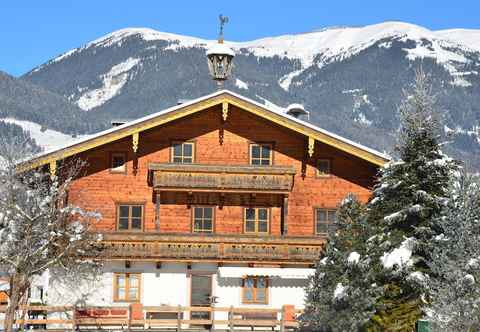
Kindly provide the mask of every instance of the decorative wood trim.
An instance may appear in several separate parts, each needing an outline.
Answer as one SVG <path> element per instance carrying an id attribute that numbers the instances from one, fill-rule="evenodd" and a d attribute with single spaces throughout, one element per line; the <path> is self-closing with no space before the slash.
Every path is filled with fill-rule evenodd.
<path id="1" fill-rule="evenodd" d="M 155 191 L 155 225 L 156 231 L 160 231 L 160 216 L 161 198 L 161 192 L 159 191 Z"/>
<path id="2" fill-rule="evenodd" d="M 313 157 L 315 144 L 315 139 L 313 137 L 309 136 L 308 138 L 308 142 L 307 151 L 310 158 Z"/>
<path id="3" fill-rule="evenodd" d="M 283 199 L 282 210 L 282 227 L 283 225 L 282 235 L 284 235 L 288 234 L 288 195 L 284 195 Z"/>
<path id="4" fill-rule="evenodd" d="M 50 160 L 49 166 L 49 170 L 51 179 L 52 179 L 56 176 L 57 168 L 57 161 L 55 160 L 51 161 Z"/>
<path id="5" fill-rule="evenodd" d="M 224 122 L 227 121 L 229 109 L 228 105 L 228 101 L 223 101 L 222 104 L 222 118 Z"/>
<path id="6" fill-rule="evenodd" d="M 315 130 L 266 109 L 225 92 L 225 93 L 200 101 L 194 104 L 184 106 L 153 118 L 144 120 L 145 121 L 117 130 L 111 131 L 103 135 L 42 156 L 19 164 L 16 171 L 21 172 L 47 164 L 54 160 L 64 159 L 99 146 L 106 144 L 152 128 L 198 112 L 225 102 L 259 116 L 282 126 L 331 146 L 367 161 L 378 166 L 383 166 L 388 160 L 379 156 L 362 148 L 341 140 L 332 135 Z"/>
<path id="7" fill-rule="evenodd" d="M 134 132 L 132 135 L 132 148 L 134 153 L 137 153 L 139 146 L 139 132 Z"/>

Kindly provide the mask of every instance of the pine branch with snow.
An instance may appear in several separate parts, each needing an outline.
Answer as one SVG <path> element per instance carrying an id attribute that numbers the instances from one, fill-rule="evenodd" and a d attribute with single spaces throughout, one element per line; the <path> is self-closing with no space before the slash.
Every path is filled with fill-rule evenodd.
<path id="1" fill-rule="evenodd" d="M 480 186 L 480 180 L 461 172 L 451 185 L 451 199 L 444 209 L 444 213 L 440 221 L 441 234 L 436 237 L 433 253 L 433 260 L 428 263 L 433 275 L 429 283 L 432 304 L 427 309 L 427 313 L 434 326 L 434 331 L 452 331 L 467 332 L 480 329 Z"/>

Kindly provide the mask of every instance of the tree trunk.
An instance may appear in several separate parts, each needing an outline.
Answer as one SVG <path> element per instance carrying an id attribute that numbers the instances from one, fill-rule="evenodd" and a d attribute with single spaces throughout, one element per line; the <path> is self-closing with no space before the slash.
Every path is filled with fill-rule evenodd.
<path id="1" fill-rule="evenodd" d="M 29 285 L 28 278 L 22 275 L 16 275 L 11 277 L 10 281 L 9 302 L 5 314 L 4 326 L 5 332 L 13 332 L 13 328 L 15 320 L 15 314 L 18 309 L 20 302 L 22 298 L 25 294 L 28 289 Z"/>

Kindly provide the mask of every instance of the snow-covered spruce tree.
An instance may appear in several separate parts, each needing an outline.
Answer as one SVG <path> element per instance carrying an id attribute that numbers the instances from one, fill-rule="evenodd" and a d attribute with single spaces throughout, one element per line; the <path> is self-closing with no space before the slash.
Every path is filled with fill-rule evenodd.
<path id="1" fill-rule="evenodd" d="M 68 189 L 72 180 L 82 168 L 82 162 L 71 162 L 58 169 L 58 177 L 51 178 L 49 174 L 40 170 L 35 170 L 21 173 L 17 172 L 16 163 L 28 155 L 22 144 L 14 144 L 2 141 L 0 147 L 0 273 L 9 279 L 10 286 L 8 294 L 9 302 L 5 315 L 4 327 L 6 332 L 12 331 L 16 312 L 21 302 L 27 295 L 32 278 L 50 269 L 63 270 L 65 276 L 92 275 L 98 273 L 98 264 L 85 256 L 94 257 L 102 250 L 97 236 L 90 229 L 99 217 L 96 213 L 88 212 L 67 203 Z"/>
<path id="2" fill-rule="evenodd" d="M 329 236 L 323 256 L 317 267 L 316 273 L 312 278 L 306 292 L 306 306 L 305 311 L 301 318 L 302 327 L 316 331 L 330 331 L 334 332 L 357 331 L 367 322 L 375 311 L 375 304 L 379 294 L 379 289 L 371 286 L 371 279 L 369 275 L 369 259 L 366 255 L 366 242 L 371 233 L 368 225 L 365 221 L 365 208 L 353 195 L 349 195 L 343 201 L 337 213 L 337 220 L 336 227 L 329 232 Z"/>
<path id="3" fill-rule="evenodd" d="M 378 269 L 376 284 L 383 286 L 384 294 L 379 302 L 370 327 L 371 331 L 414 331 L 415 322 L 422 316 L 422 308 L 428 297 L 423 282 L 431 273 L 429 263 L 432 259 L 435 238 L 441 231 L 438 221 L 447 197 L 450 178 L 457 168 L 457 164 L 441 152 L 438 117 L 434 110 L 434 100 L 427 77 L 422 69 L 416 71 L 415 88 L 410 95 L 406 94 L 404 103 L 400 106 L 401 124 L 398 143 L 396 147 L 399 158 L 388 163 L 380 172 L 379 181 L 374 189 L 372 199 L 368 206 L 368 222 L 376 227 L 377 236 L 370 241 L 371 245 L 369 255 L 377 257 L 376 261 L 384 268 Z"/>
<path id="4" fill-rule="evenodd" d="M 426 309 L 433 326 L 433 331 L 444 331 L 467 332 L 480 330 L 480 184 L 479 179 L 460 172 L 458 177 L 452 183 L 450 195 L 451 199 L 446 206 L 440 224 L 441 234 L 436 239 L 433 251 L 433 260 L 429 262 L 429 267 L 433 273 L 428 283 L 431 290 L 431 305 Z"/>

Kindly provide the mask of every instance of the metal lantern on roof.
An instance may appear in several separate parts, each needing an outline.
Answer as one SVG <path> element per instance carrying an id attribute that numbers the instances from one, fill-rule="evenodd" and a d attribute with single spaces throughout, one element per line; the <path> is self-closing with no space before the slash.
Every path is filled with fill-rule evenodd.
<path id="1" fill-rule="evenodd" d="M 218 43 L 214 45 L 207 50 L 208 68 L 213 80 L 217 81 L 220 88 L 224 82 L 228 77 L 231 73 L 232 67 L 232 61 L 235 55 L 232 49 L 225 45 L 223 35 L 223 29 L 224 25 L 228 22 L 228 17 L 220 15 L 220 31 L 219 36 Z"/>

